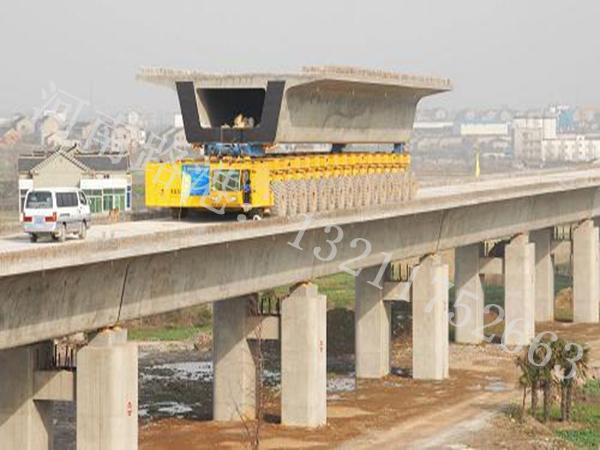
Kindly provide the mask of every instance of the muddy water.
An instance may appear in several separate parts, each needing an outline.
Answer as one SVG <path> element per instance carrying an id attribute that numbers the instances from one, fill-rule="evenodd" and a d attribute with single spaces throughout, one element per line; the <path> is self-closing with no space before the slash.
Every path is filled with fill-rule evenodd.
<path id="1" fill-rule="evenodd" d="M 199 420 L 210 420 L 212 416 L 212 394 L 213 372 L 211 356 L 208 352 L 200 353 L 196 351 L 156 351 L 148 352 L 140 351 L 139 366 L 139 413 L 140 423 L 171 417 Z M 55 448 L 63 450 L 75 450 L 75 409 L 72 403 L 55 403 L 54 411 Z M 355 390 L 355 383 L 352 358 L 328 359 L 328 380 L 327 387 L 329 399 L 336 399 L 340 393 Z M 273 351 L 267 354 L 263 376 L 265 384 L 270 391 L 277 394 L 280 388 L 279 352 Z"/>

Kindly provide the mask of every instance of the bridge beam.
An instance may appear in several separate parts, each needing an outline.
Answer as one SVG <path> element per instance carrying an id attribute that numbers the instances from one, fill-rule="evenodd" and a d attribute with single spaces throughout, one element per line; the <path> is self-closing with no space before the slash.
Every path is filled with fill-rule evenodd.
<path id="1" fill-rule="evenodd" d="M 480 344 L 484 338 L 484 325 L 483 321 L 484 315 L 484 295 L 481 271 L 481 244 L 477 244 L 455 248 L 455 275 L 456 297 L 454 305 L 455 339 L 456 343 L 473 344 Z"/>
<path id="2" fill-rule="evenodd" d="M 282 316 L 281 333 L 281 421 L 283 425 L 318 427 L 326 424 L 326 387 L 327 383 L 326 360 L 326 296 L 319 294 L 316 284 L 304 283 L 297 287 L 288 298 L 282 301 L 281 312 Z"/>
<path id="3" fill-rule="evenodd" d="M 127 330 L 106 330 L 99 333 L 84 347 L 77 352 L 76 402 L 77 440 L 77 450 L 136 450 L 138 446 L 138 350 L 136 344 L 127 342 Z"/>
<path id="4" fill-rule="evenodd" d="M 592 220 L 585 220 L 576 227 L 573 232 L 573 320 L 577 323 L 599 323 L 599 317 L 600 285 L 600 254 L 599 231 Z"/>
<path id="5" fill-rule="evenodd" d="M 0 351 L 0 448 L 8 450 L 39 450 L 52 449 L 52 410 L 51 403 L 46 401 L 35 401 L 35 385 L 34 376 L 40 362 L 45 360 L 50 354 L 50 343 L 44 343 Z"/>
<path id="6" fill-rule="evenodd" d="M 414 270 L 418 270 L 414 277 L 412 298 L 413 306 L 413 378 L 420 379 L 440 380 L 448 377 L 449 373 L 448 354 L 449 350 L 448 341 L 448 276 L 449 272 L 448 265 L 442 263 L 440 255 L 431 255 L 425 257 Z"/>
<path id="7" fill-rule="evenodd" d="M 247 339 L 250 320 L 249 311 L 250 296 L 245 296 L 225 301 L 214 302 L 213 307 L 213 363 L 214 373 L 213 396 L 213 419 L 217 421 L 240 421 L 244 419 L 252 419 L 256 418 L 257 382 L 255 358 L 250 344 Z"/>
<path id="8" fill-rule="evenodd" d="M 355 338 L 356 378 L 382 378 L 390 373 L 391 310 L 391 302 L 384 301 L 384 289 L 369 283 L 375 280 L 382 266 L 374 266 L 362 269 L 355 279 Z"/>
<path id="9" fill-rule="evenodd" d="M 554 264 L 552 256 L 552 252 L 553 228 L 540 229 L 530 232 L 530 238 L 535 247 L 535 322 L 545 322 L 554 321 Z"/>
<path id="10" fill-rule="evenodd" d="M 504 344 L 509 345 L 527 345 L 535 335 L 535 319 L 534 315 L 535 303 L 535 245 L 529 242 L 528 234 L 518 234 L 505 248 L 504 275 L 505 283 L 505 323 Z"/>

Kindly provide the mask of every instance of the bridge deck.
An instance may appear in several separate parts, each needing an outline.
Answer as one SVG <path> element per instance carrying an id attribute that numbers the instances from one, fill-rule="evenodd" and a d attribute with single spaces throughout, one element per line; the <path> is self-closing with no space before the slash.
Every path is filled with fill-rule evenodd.
<path id="1" fill-rule="evenodd" d="M 443 250 L 600 216 L 600 168 L 495 179 L 423 189 L 419 198 L 404 204 L 318 214 L 308 221 L 303 217 L 267 219 L 259 222 L 241 223 L 215 216 L 202 221 L 181 222 L 165 220 L 122 223 L 93 227 L 86 241 L 30 244 L 24 234 L 0 238 L 0 349 L 113 325 L 124 321 L 245 295 L 341 272 L 356 273 L 357 269 L 382 265 L 388 261 L 426 255 Z"/>

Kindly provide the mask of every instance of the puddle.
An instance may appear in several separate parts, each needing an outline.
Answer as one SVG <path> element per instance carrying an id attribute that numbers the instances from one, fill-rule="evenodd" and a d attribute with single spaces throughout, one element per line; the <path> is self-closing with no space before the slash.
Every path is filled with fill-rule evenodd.
<path id="1" fill-rule="evenodd" d="M 207 382 L 212 382 L 213 378 L 213 371 L 212 362 L 204 362 L 187 361 L 180 362 L 160 364 L 147 367 L 141 369 L 140 374 L 141 381 L 166 380 L 204 381 Z"/>
<path id="2" fill-rule="evenodd" d="M 213 365 L 211 361 L 172 360 L 167 362 L 161 361 L 140 366 L 140 398 L 139 417 L 145 420 L 170 417 L 201 418 L 209 419 L 211 415 L 213 374 Z M 328 399 L 338 399 L 341 393 L 356 390 L 355 372 L 350 372 L 346 374 L 327 377 L 327 384 Z M 281 377 L 279 370 L 263 369 L 263 378 L 265 385 L 276 394 L 280 391 Z"/>
<path id="3" fill-rule="evenodd" d="M 511 390 L 510 386 L 507 384 L 503 382 L 499 381 L 495 381 L 486 385 L 484 388 L 485 391 L 490 392 L 506 392 Z"/>

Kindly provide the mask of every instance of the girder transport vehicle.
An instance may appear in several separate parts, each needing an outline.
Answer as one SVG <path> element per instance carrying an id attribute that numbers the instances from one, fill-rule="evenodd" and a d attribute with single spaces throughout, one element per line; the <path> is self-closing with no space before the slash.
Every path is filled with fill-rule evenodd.
<path id="1" fill-rule="evenodd" d="M 311 67 L 294 74 L 213 74 L 165 69 L 143 69 L 138 75 L 139 79 L 176 88 L 179 99 L 186 139 L 203 156 L 174 162 L 152 162 L 146 165 L 145 180 L 146 206 L 171 208 L 177 217 L 192 209 L 242 212 L 256 220 L 266 214 L 289 217 L 300 213 L 364 207 L 406 201 L 414 197 L 417 185 L 410 171 L 410 156 L 406 150 L 413 126 L 417 102 L 423 97 L 452 89 L 449 80 L 343 67 Z"/>
<path id="2" fill-rule="evenodd" d="M 36 242 L 41 236 L 49 236 L 56 240 L 61 242 L 65 241 L 68 234 L 76 234 L 80 239 L 85 239 L 91 220 L 90 206 L 85 195 L 81 190 L 74 188 L 41 188 L 28 191 L 25 198 L 23 209 L 22 220 L 24 231 L 30 235 L 31 241 Z"/>

